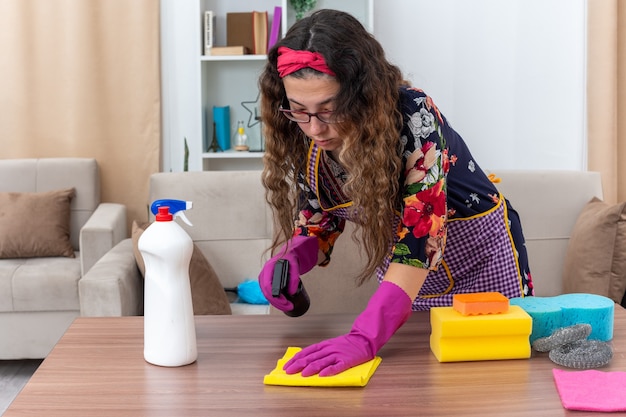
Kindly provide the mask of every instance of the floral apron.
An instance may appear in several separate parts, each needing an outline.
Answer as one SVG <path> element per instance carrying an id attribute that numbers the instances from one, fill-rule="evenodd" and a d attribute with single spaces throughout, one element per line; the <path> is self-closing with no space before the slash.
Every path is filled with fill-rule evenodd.
<path id="1" fill-rule="evenodd" d="M 413 310 L 426 310 L 436 306 L 451 306 L 453 294 L 474 292 L 497 291 L 509 298 L 522 296 L 521 278 L 517 255 L 509 227 L 506 200 L 501 195 L 498 204 L 490 210 L 470 218 L 453 219 L 448 222 L 446 245 L 444 249 L 443 259 L 437 270 L 429 272 L 425 281 L 413 304 Z M 319 198 L 318 181 L 319 156 L 317 146 L 312 146 L 309 157 L 308 182 L 311 189 Z M 341 199 L 336 199 L 326 210 L 340 218 L 350 220 L 350 203 L 341 203 Z M 377 278 L 381 282 L 388 268 L 391 256 L 391 249 L 390 255 L 377 270 Z M 394 228 L 401 219 L 397 217 Z"/>

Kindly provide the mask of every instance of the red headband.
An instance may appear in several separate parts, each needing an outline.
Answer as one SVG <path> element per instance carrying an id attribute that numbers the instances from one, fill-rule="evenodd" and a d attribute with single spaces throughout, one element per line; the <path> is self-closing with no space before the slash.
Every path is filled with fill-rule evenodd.
<path id="1" fill-rule="evenodd" d="M 303 68 L 311 68 L 317 71 L 333 76 L 336 74 L 326 65 L 324 58 L 320 53 L 302 50 L 293 50 L 282 45 L 278 50 L 277 69 L 281 78 L 293 73 Z"/>

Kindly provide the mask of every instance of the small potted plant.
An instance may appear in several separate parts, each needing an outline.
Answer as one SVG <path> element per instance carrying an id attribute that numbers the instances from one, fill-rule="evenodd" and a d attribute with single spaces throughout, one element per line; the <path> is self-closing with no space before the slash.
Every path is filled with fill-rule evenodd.
<path id="1" fill-rule="evenodd" d="M 290 0 L 290 3 L 293 8 L 295 12 L 296 20 L 302 19 L 306 13 L 315 8 L 317 0 Z"/>

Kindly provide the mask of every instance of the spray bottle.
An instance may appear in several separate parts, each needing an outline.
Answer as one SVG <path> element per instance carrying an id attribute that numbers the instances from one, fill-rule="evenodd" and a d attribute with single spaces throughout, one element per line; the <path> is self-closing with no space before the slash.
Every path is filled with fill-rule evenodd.
<path id="1" fill-rule="evenodd" d="M 189 275 L 189 266 L 193 249 L 193 241 L 183 228 L 174 221 L 177 216 L 191 226 L 183 211 L 192 208 L 192 203 L 178 200 L 157 200 L 150 207 L 157 220 L 149 226 L 140 237 L 138 246 L 145 263 L 144 324 L 144 357 L 147 362 L 157 365 L 171 367 L 187 365 L 197 360 L 197 345 Z"/>

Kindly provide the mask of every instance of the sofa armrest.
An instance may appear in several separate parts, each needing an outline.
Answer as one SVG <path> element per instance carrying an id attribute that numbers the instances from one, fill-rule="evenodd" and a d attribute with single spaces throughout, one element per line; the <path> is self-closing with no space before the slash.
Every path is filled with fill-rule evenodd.
<path id="1" fill-rule="evenodd" d="M 123 239 L 128 237 L 126 214 L 126 208 L 123 204 L 109 203 L 101 203 L 94 212 L 81 229 L 80 234 L 80 244 L 81 276 L 86 274 L 97 261 Z"/>
<path id="2" fill-rule="evenodd" d="M 102 257 L 79 281 L 79 288 L 80 308 L 82 316 L 116 316 L 139 315 L 143 314 L 143 279 L 137 266 L 133 251 L 133 244 L 132 239 L 128 238 L 121 241 Z"/>

